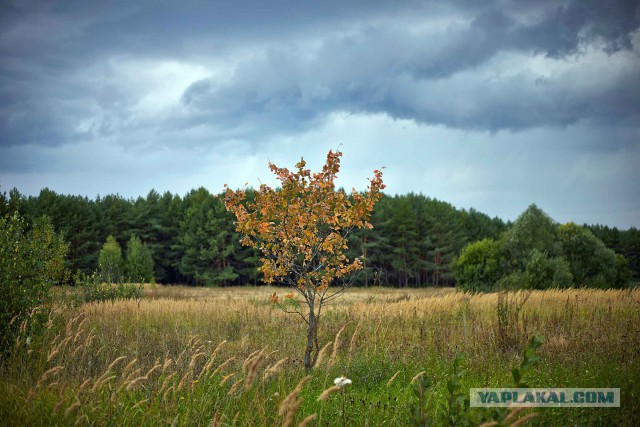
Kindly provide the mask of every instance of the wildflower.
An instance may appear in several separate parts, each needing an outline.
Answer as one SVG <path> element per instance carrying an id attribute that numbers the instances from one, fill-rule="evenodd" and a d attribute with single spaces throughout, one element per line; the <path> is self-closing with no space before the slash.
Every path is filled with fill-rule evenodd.
<path id="1" fill-rule="evenodd" d="M 343 387 L 347 385 L 349 385 L 353 382 L 351 380 L 345 377 L 339 377 L 334 380 L 334 384 L 339 387 Z"/>
<path id="2" fill-rule="evenodd" d="M 29 346 L 31 342 L 31 338 L 29 335 L 26 339 L 26 345 Z"/>

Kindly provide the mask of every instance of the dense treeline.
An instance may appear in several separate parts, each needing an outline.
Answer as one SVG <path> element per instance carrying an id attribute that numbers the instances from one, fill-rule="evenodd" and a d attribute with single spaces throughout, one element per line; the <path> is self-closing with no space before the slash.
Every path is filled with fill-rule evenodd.
<path id="1" fill-rule="evenodd" d="M 124 249 L 129 241 L 139 239 L 152 254 L 155 280 L 160 283 L 185 283 L 197 285 L 259 284 L 259 254 L 251 248 L 241 246 L 233 225 L 234 217 L 225 210 L 222 201 L 202 187 L 182 197 L 168 192 L 161 194 L 153 190 L 145 197 L 130 199 L 115 195 L 94 198 L 58 194 L 45 188 L 38 196 L 24 196 L 14 189 L 8 194 L 0 194 L 0 216 L 15 210 L 27 218 L 49 217 L 57 232 L 63 235 L 69 244 L 67 267 L 73 272 L 91 273 L 97 270 L 100 251 L 110 235 Z M 358 273 L 354 284 L 363 285 L 385 284 L 405 286 L 445 286 L 454 284 L 453 261 L 468 244 L 484 239 L 498 240 L 512 225 L 474 210 L 458 210 L 448 203 L 412 193 L 407 195 L 383 197 L 374 210 L 371 230 L 361 230 L 350 235 L 349 256 L 365 255 L 367 267 Z M 608 246 L 626 257 L 635 277 L 640 276 L 640 233 L 634 228 L 625 231 L 601 226 L 594 226 L 589 229 Z"/>
<path id="2" fill-rule="evenodd" d="M 472 291 L 493 291 L 501 289 L 539 289 L 576 287 L 617 288 L 625 288 L 631 284 L 632 276 L 627 259 L 609 248 L 586 227 L 573 223 L 557 224 L 545 213 L 535 205 L 531 205 L 518 218 L 498 239 L 486 238 L 467 245 L 461 252 L 453 266 L 458 287 Z"/>

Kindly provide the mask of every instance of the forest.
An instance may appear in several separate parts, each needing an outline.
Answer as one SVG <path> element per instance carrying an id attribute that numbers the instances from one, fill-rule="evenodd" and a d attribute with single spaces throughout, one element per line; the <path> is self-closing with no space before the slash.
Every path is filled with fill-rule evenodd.
<path id="1" fill-rule="evenodd" d="M 240 235 L 235 231 L 233 214 L 227 212 L 220 197 L 201 187 L 181 196 L 167 192 L 161 194 L 152 189 L 146 196 L 133 199 L 115 195 L 99 196 L 94 199 L 80 196 L 58 194 L 48 189 L 43 189 L 38 196 L 24 196 L 16 189 L 0 194 L 0 218 L 14 211 L 33 221 L 43 216 L 48 217 L 54 228 L 68 243 L 66 266 L 71 273 L 68 280 L 72 281 L 77 273 L 90 274 L 98 269 L 100 256 L 106 246 L 117 247 L 123 254 L 131 245 L 141 243 L 150 255 L 152 275 L 144 280 L 160 283 L 217 286 L 260 284 L 260 255 L 255 249 L 239 245 Z M 619 254 L 634 281 L 640 279 L 640 231 L 636 228 L 621 230 L 602 225 L 557 224 L 533 204 L 514 224 L 473 210 L 458 209 L 448 203 L 418 194 L 409 193 L 405 195 L 385 196 L 376 204 L 371 221 L 374 229 L 356 230 L 349 236 L 348 257 L 365 256 L 365 268 L 357 273 L 353 284 L 359 286 L 384 285 L 402 287 L 453 286 L 464 273 L 462 268 L 455 269 L 454 264 L 467 244 L 477 253 L 478 246 L 506 240 L 519 229 L 521 235 L 531 234 L 524 222 L 532 212 L 549 225 L 558 236 L 578 232 L 588 244 L 595 244 L 593 251 L 609 250 Z M 575 268 L 579 263 L 575 258 L 579 252 L 563 253 L 554 241 L 521 243 L 536 254 L 526 253 L 523 260 L 540 253 L 565 257 L 576 282 L 582 273 L 576 273 Z M 518 257 L 512 246 L 508 255 L 513 263 Z M 507 272 L 519 272 L 512 265 Z M 522 273 L 526 271 L 526 263 L 521 266 Z"/>

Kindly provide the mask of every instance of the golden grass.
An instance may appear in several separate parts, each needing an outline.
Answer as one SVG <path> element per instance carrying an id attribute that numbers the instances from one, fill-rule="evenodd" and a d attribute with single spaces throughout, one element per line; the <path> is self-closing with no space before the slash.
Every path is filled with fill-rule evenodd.
<path id="1" fill-rule="evenodd" d="M 25 387 L 23 404 L 29 405 L 41 395 L 47 402 L 47 389 L 57 393 L 50 409 L 66 423 L 84 423 L 102 415 L 105 406 L 96 405 L 95 401 L 105 401 L 108 408 L 119 399 L 134 399 L 128 408 L 132 411 L 153 405 L 161 412 L 177 408 L 205 382 L 223 390 L 218 398 L 230 405 L 237 399 L 266 400 L 254 416 L 292 426 L 302 403 L 300 392 L 311 377 L 304 377 L 293 390 L 284 394 L 282 378 L 301 379 L 306 325 L 297 318 L 282 312 L 268 303 L 271 293 L 284 290 L 270 287 L 221 288 L 217 289 L 145 285 L 143 300 L 85 304 L 76 310 L 60 309 L 57 314 L 62 321 L 57 329 L 49 324 L 51 332 L 34 352 L 21 343 L 24 353 L 10 360 L 2 372 L 2 381 L 19 390 Z M 323 311 L 319 332 L 322 349 L 313 377 L 332 370 L 348 373 L 355 360 L 386 360 L 395 367 L 379 381 L 387 390 L 414 382 L 425 372 L 416 368 L 431 356 L 448 360 L 457 350 L 465 350 L 472 366 L 489 373 L 492 361 L 486 355 L 503 353 L 496 323 L 497 294 L 472 295 L 449 289 L 407 289 L 370 288 L 348 290 L 343 297 Z M 521 345 L 534 333 L 545 336 L 543 358 L 576 364 L 575 357 L 602 358 L 623 364 L 637 363 L 640 344 L 640 290 L 569 290 L 532 291 L 515 325 Z M 222 426 L 243 415 L 215 406 L 215 421 Z M 260 395 L 270 382 L 277 383 L 285 398 Z M 337 389 L 317 384 L 324 400 Z M 265 405 L 277 405 L 278 414 L 269 416 Z M 299 415 L 303 425 L 312 421 L 314 417 Z M 411 372 L 397 370 L 399 365 L 413 366 Z M 508 357 L 518 358 L 516 350 Z"/>
<path id="2" fill-rule="evenodd" d="M 53 366 L 64 361 L 69 367 L 64 374 L 83 379 L 109 371 L 126 358 L 130 360 L 121 375 L 128 373 L 136 362 L 142 370 L 152 369 L 157 358 L 163 361 L 162 373 L 170 369 L 193 373 L 204 366 L 209 369 L 218 354 L 225 359 L 232 357 L 244 361 L 245 372 L 257 354 L 268 345 L 279 349 L 278 360 L 288 356 L 287 366 L 299 368 L 302 364 L 301 353 L 305 324 L 268 304 L 269 296 L 275 291 L 273 287 L 212 289 L 146 285 L 142 301 L 125 301 L 85 305 L 67 321 L 65 332 L 51 343 L 46 363 Z M 360 353 L 382 353 L 402 361 L 428 349 L 444 355 L 462 349 L 472 354 L 497 349 L 495 312 L 498 294 L 473 295 L 452 290 L 370 288 L 349 290 L 342 299 L 327 307 L 320 324 L 320 337 L 323 348 L 322 359 L 330 354 L 329 366 L 340 358 L 349 358 Z M 613 347 L 620 349 L 619 356 L 623 357 L 640 344 L 638 329 L 640 291 L 608 290 L 548 290 L 533 292 L 524 306 L 520 321 L 524 340 L 532 333 L 543 334 L 546 340 L 545 351 L 560 354 L 587 348 L 598 351 Z M 340 352 L 341 336 L 347 334 L 348 351 Z M 151 293 L 155 299 L 146 298 Z"/>

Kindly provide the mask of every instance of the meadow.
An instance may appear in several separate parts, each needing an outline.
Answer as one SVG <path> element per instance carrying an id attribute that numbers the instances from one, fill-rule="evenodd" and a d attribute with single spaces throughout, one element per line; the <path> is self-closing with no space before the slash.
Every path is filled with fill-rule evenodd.
<path id="1" fill-rule="evenodd" d="M 305 324 L 298 317 L 284 313 L 269 303 L 269 295 L 285 290 L 266 287 L 200 288 L 174 286 L 145 285 L 142 299 L 74 305 L 70 289 L 56 291 L 58 301 L 42 333 L 31 336 L 27 325 L 0 372 L 0 425 L 248 425 L 253 426 L 298 425 L 409 426 L 410 413 L 416 404 L 413 389 L 420 372 L 434 383 L 428 393 L 427 411 L 432 418 L 445 411 L 448 397 L 446 383 L 454 356 L 463 352 L 466 374 L 460 377 L 463 390 L 473 387 L 512 387 L 511 369 L 522 361 L 522 351 L 531 335 L 544 337 L 539 360 L 530 376 L 531 387 L 613 387 L 621 389 L 621 408 L 540 408 L 526 425 L 640 425 L 640 290 L 554 290 L 503 293 L 471 294 L 449 289 L 351 288 L 324 311 L 320 322 L 321 360 L 311 372 L 304 371 Z M 323 394 L 342 375 L 353 382 L 339 390 Z"/>

